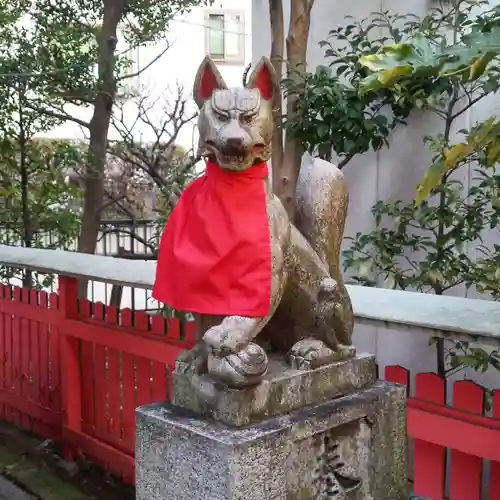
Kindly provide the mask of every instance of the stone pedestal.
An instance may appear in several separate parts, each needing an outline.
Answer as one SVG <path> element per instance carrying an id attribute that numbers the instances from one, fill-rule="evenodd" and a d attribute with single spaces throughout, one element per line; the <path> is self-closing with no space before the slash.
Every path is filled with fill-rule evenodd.
<path id="1" fill-rule="evenodd" d="M 259 387 L 232 391 L 219 387 L 206 376 L 194 381 L 181 374 L 175 375 L 173 404 L 153 405 L 137 409 L 136 472 L 137 500 L 323 500 L 331 499 L 376 500 L 407 500 L 405 408 L 405 391 L 403 387 L 375 380 L 374 360 L 372 356 L 361 355 L 356 358 L 310 371 L 283 370 L 279 359 L 274 361 L 274 368 Z"/>

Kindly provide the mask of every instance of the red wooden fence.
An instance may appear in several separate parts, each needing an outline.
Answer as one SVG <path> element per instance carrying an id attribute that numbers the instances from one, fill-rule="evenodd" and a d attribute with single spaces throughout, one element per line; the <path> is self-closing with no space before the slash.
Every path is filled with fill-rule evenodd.
<path id="1" fill-rule="evenodd" d="M 68 455 L 81 451 L 100 465 L 133 484 L 134 479 L 134 465 L 135 407 L 157 401 L 169 400 L 170 376 L 177 356 L 192 344 L 194 332 L 193 324 L 180 325 L 179 321 L 158 316 L 151 317 L 142 312 L 133 313 L 129 308 L 121 310 L 98 303 L 77 300 L 77 280 L 61 276 L 59 280 L 59 295 L 0 285 L 0 353 L 4 353 L 0 360 L 0 417 L 38 435 L 55 440 L 63 444 Z"/>
<path id="2" fill-rule="evenodd" d="M 181 324 L 176 320 L 146 314 L 77 300 L 77 281 L 71 278 L 59 277 L 59 295 L 5 286 L 0 286 L 0 354 L 0 418 L 11 422 L 22 428 L 61 443 L 69 456 L 82 453 L 131 484 L 134 480 L 134 463 L 135 407 L 170 398 L 170 377 L 176 357 L 193 343 L 194 328 L 192 323 Z M 446 406 L 446 383 L 436 375 L 423 373 L 416 376 L 415 397 L 408 399 L 408 434 L 414 441 L 414 492 L 432 500 L 445 500 L 445 457 L 447 448 L 451 450 L 450 500 L 481 500 L 483 462 L 490 460 L 489 500 L 500 500 L 500 391 L 493 395 L 493 418 L 484 416 L 485 390 L 471 381 L 458 381 L 453 388 L 453 407 Z M 409 385 L 410 373 L 401 366 L 387 367 L 385 374 L 387 380 Z"/>
<path id="3" fill-rule="evenodd" d="M 415 376 L 415 397 L 409 398 L 407 406 L 407 434 L 414 440 L 413 472 L 415 493 L 431 500 L 445 500 L 446 463 L 445 459 L 448 448 L 450 455 L 449 500 L 482 500 L 484 487 L 488 500 L 500 500 L 500 390 L 493 393 L 493 419 L 484 415 L 486 391 L 480 386 L 469 380 L 458 381 L 453 384 L 452 407 L 446 405 L 446 381 L 434 373 L 422 373 Z M 397 366 L 386 367 L 385 374 L 386 380 L 410 386 L 410 375 L 407 369 Z M 486 460 L 490 461 L 490 481 L 488 486 L 483 485 L 483 469 Z"/>

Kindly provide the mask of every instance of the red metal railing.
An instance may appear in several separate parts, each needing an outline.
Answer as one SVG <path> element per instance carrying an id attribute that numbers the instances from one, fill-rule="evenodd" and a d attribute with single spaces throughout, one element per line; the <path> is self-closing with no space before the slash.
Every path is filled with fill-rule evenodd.
<path id="1" fill-rule="evenodd" d="M 169 399 L 171 375 L 176 357 L 193 343 L 195 326 L 190 323 L 182 325 L 176 320 L 146 314 L 77 300 L 77 281 L 73 278 L 59 277 L 59 295 L 0 285 L 0 417 L 36 434 L 61 442 L 69 457 L 80 452 L 132 484 L 134 479 L 135 406 Z M 500 391 L 493 395 L 492 419 L 484 414 L 485 390 L 471 381 L 457 381 L 453 387 L 453 407 L 446 406 L 446 383 L 437 374 L 416 374 L 415 397 L 408 399 L 408 434 L 414 441 L 413 472 L 415 493 L 433 500 L 445 500 L 445 457 L 447 449 L 451 449 L 449 500 L 480 500 L 483 487 L 482 475 L 485 461 L 490 461 L 489 500 L 500 500 Z M 409 386 L 410 373 L 402 367 L 392 366 L 385 370 L 385 379 Z"/>

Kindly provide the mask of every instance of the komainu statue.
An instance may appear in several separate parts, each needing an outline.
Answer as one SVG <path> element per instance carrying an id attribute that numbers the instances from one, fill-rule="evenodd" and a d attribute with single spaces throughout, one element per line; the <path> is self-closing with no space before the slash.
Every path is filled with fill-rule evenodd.
<path id="1" fill-rule="evenodd" d="M 206 172 L 188 185 L 167 222 L 160 246 L 153 297 L 175 309 L 194 313 L 197 323 L 197 344 L 179 358 L 178 366 L 198 374 L 207 372 L 224 384 L 236 388 L 258 384 L 266 373 L 269 352 L 282 353 L 296 369 L 312 369 L 356 354 L 352 345 L 353 317 L 351 303 L 342 279 L 339 258 L 348 204 L 347 186 L 339 169 L 330 163 L 315 158 L 302 167 L 296 195 L 296 217 L 293 225 L 280 201 L 272 192 L 267 164 L 270 157 L 273 128 L 272 100 L 279 87 L 271 62 L 263 57 L 249 76 L 246 88 L 228 88 L 212 60 L 207 57 L 200 66 L 194 83 L 194 97 L 200 109 L 199 120 L 200 154 L 207 159 Z"/>

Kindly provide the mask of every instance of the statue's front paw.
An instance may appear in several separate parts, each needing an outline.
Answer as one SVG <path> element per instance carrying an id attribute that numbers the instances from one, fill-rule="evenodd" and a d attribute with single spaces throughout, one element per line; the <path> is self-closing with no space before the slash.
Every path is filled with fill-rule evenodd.
<path id="1" fill-rule="evenodd" d="M 206 372 L 207 368 L 207 360 L 208 354 L 205 345 L 198 343 L 192 349 L 184 351 L 177 357 L 175 365 L 175 371 L 179 373 L 186 373 L 197 374 Z"/>
<path id="2" fill-rule="evenodd" d="M 356 349 L 354 345 L 347 345 L 339 344 L 337 347 L 335 355 L 335 361 L 344 360 L 354 357 L 356 354 Z"/>
<path id="3" fill-rule="evenodd" d="M 313 369 L 333 362 L 336 357 L 336 353 L 326 345 L 323 341 L 314 339 L 304 339 L 295 344 L 290 351 L 289 356 L 289 363 L 294 368 L 302 370 Z"/>
<path id="4" fill-rule="evenodd" d="M 262 347 L 256 344 L 250 343 L 243 349 L 237 353 L 223 358 L 210 354 L 207 363 L 208 371 L 212 376 L 231 387 L 238 388 L 245 387 L 258 384 L 267 371 L 268 363 L 268 359 L 266 354 Z"/>
<path id="5" fill-rule="evenodd" d="M 239 329 L 223 327 L 220 324 L 207 330 L 203 337 L 204 342 L 210 352 L 218 357 L 222 357 L 237 353 L 247 346 L 249 343 L 244 331 Z"/>

